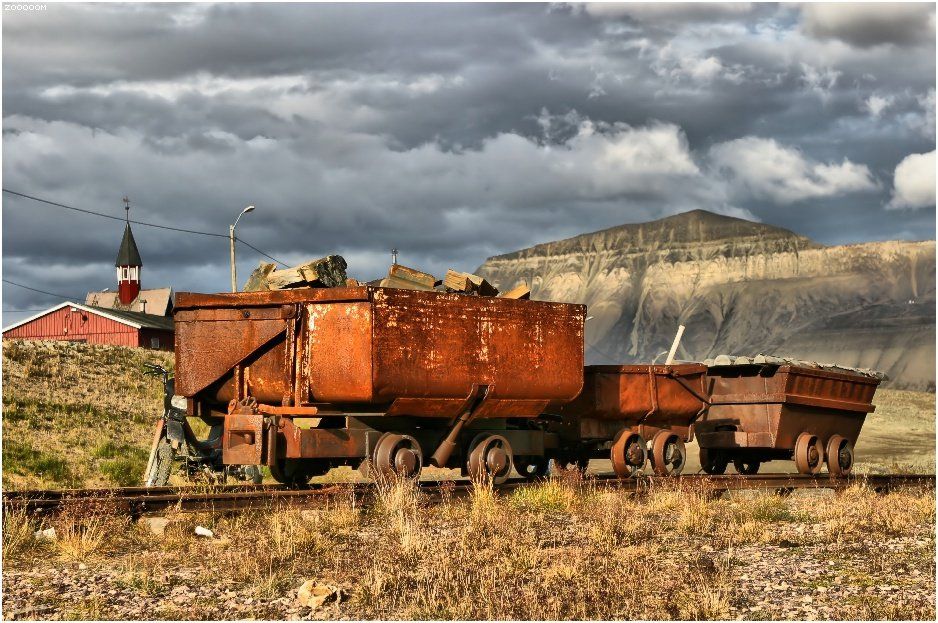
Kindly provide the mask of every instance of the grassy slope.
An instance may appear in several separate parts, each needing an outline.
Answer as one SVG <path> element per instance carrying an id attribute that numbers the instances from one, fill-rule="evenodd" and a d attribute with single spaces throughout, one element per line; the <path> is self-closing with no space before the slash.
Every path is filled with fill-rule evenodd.
<path id="1" fill-rule="evenodd" d="M 138 485 L 146 462 L 152 426 L 162 411 L 162 387 L 158 380 L 144 375 L 142 364 L 149 361 L 171 367 L 173 354 L 140 349 L 59 342 L 3 340 L 3 487 L 8 488 Z"/>
<path id="2" fill-rule="evenodd" d="M 148 360 L 172 366 L 172 354 L 138 349 L 70 343 L 3 340 L 3 484 L 4 488 L 131 485 L 139 483 L 149 448 L 151 427 L 162 407 L 160 382 L 142 374 L 142 364 Z M 877 412 L 868 417 L 856 451 L 860 470 L 869 471 L 898 469 L 933 473 L 935 465 L 935 394 L 880 389 L 876 395 Z M 767 465 L 765 471 L 792 471 L 791 463 L 777 462 Z M 329 478 L 352 479 L 358 474 L 345 469 L 331 473 Z M 697 471 L 696 446 L 691 444 L 688 472 Z M 592 470 L 608 471 L 608 461 L 594 461 Z"/>

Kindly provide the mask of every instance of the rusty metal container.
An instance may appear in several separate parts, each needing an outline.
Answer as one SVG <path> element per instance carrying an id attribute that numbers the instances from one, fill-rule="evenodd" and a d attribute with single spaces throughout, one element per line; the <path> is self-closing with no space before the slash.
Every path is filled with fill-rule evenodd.
<path id="1" fill-rule="evenodd" d="M 881 379 L 863 374 L 795 365 L 742 364 L 710 367 L 708 371 L 709 392 L 711 404 L 707 413 L 695 426 L 698 442 L 702 450 L 702 463 L 707 471 L 725 469 L 727 461 L 733 461 L 742 473 L 756 473 L 761 462 L 778 459 L 794 459 L 801 473 L 817 473 L 825 460 L 832 474 L 843 475 L 852 470 L 852 451 L 867 414 L 875 410 L 871 400 Z"/>
<path id="2" fill-rule="evenodd" d="M 669 365 L 597 365 L 585 367 L 583 390 L 577 398 L 559 411 L 562 415 L 580 420 L 580 435 L 585 438 L 611 438 L 609 431 L 615 432 L 624 426 L 635 428 L 648 440 L 659 430 L 668 429 L 677 432 L 686 440 L 690 439 L 692 422 L 703 413 L 707 406 L 706 365 L 690 363 Z"/>
<path id="3" fill-rule="evenodd" d="M 584 389 L 578 397 L 559 411 L 568 446 L 580 446 L 576 453 L 581 456 L 598 457 L 611 440 L 620 439 L 621 443 L 633 445 L 631 466 L 621 464 L 616 468 L 616 451 L 613 443 L 613 462 L 617 472 L 626 477 L 644 466 L 647 440 L 652 440 L 652 460 L 656 472 L 664 474 L 679 473 L 683 467 L 684 443 L 692 438 L 692 424 L 707 409 L 706 365 L 688 363 L 670 365 L 605 365 L 587 366 L 584 370 Z M 672 461 L 666 465 L 662 457 L 666 450 Z M 658 445 L 658 461 L 655 456 L 655 439 Z M 624 432 L 631 436 L 631 440 L 623 438 Z"/>
<path id="4" fill-rule="evenodd" d="M 176 298 L 176 393 L 220 404 L 251 395 L 260 403 L 281 407 L 324 404 L 342 406 L 348 411 L 424 417 L 449 418 L 458 415 L 476 386 L 489 387 L 485 408 L 477 417 L 537 417 L 551 401 L 569 401 L 582 390 L 584 306 L 565 304 L 368 287 L 350 287 L 207 295 L 180 292 Z"/>
<path id="5" fill-rule="evenodd" d="M 280 482 L 302 482 L 315 469 L 362 460 L 377 462 L 379 471 L 417 473 L 431 450 L 436 449 L 428 462 L 441 466 L 466 458 L 477 447 L 476 464 L 491 464 L 501 479 L 511 467 L 512 448 L 522 455 L 542 455 L 553 440 L 542 431 L 507 423 L 539 417 L 550 404 L 566 403 L 582 390 L 584 306 L 579 305 L 371 287 L 341 287 L 224 294 L 179 293 L 176 298 L 176 392 L 188 398 L 189 415 L 224 421 L 223 461 L 227 464 L 267 464 Z M 298 475 L 290 476 L 291 465 L 300 465 Z"/>

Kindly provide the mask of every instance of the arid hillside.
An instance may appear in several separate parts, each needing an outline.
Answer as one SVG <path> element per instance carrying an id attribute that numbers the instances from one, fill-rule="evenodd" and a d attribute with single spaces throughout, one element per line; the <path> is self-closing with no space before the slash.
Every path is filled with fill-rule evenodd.
<path id="1" fill-rule="evenodd" d="M 668 348 L 679 323 L 687 327 L 678 357 L 694 361 L 721 354 L 748 355 L 768 353 L 886 371 L 895 387 L 922 390 L 935 390 L 935 242 L 882 242 L 826 247 L 784 229 L 698 210 L 648 223 L 625 225 L 490 258 L 476 271 L 502 290 L 526 280 L 535 299 L 586 303 L 589 307 L 587 329 L 587 358 L 590 363 L 650 361 Z"/>

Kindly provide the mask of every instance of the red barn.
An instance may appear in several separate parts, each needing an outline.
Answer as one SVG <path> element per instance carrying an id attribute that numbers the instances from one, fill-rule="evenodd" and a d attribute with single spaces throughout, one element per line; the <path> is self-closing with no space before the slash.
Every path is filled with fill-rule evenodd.
<path id="1" fill-rule="evenodd" d="M 65 302 L 10 326 L 3 331 L 3 338 L 61 340 L 169 350 L 174 349 L 174 330 L 172 317 L 95 307 L 71 302 Z"/>
<path id="2" fill-rule="evenodd" d="M 169 350 L 174 349 L 174 330 L 172 312 L 172 288 L 164 288 L 145 290 L 141 289 L 142 260 L 131 230 L 129 218 L 129 200 L 125 197 L 126 223 L 115 266 L 117 270 L 118 292 L 101 291 L 88 293 L 85 304 L 66 302 L 12 325 L 3 330 L 3 338 L 61 340 Z"/>

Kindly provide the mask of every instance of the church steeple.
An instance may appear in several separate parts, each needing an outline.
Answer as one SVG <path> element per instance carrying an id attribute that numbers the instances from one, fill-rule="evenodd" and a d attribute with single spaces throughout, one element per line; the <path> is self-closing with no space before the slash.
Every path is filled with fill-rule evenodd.
<path id="1" fill-rule="evenodd" d="M 142 261 L 133 236 L 129 221 L 129 199 L 125 196 L 123 200 L 125 205 L 126 225 L 116 261 L 118 284 L 118 298 L 122 304 L 130 304 L 138 295 L 140 291 L 140 273 L 142 265 Z"/>

